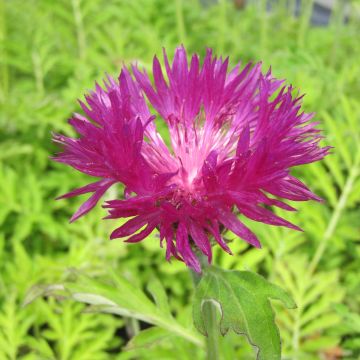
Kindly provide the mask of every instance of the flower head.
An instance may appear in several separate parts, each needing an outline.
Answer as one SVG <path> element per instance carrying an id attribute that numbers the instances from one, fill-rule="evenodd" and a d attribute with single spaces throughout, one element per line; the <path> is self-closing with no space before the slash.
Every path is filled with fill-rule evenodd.
<path id="1" fill-rule="evenodd" d="M 181 47 L 176 50 L 172 66 L 164 51 L 165 75 L 156 56 L 153 61 L 154 85 L 146 73 L 133 66 L 132 75 L 124 66 L 117 82 L 109 76 L 103 88 L 98 85 L 86 98 L 87 105 L 80 101 L 86 117 L 76 114 L 69 121 L 81 137 L 75 139 L 59 135 L 53 139 L 64 146 L 64 151 L 56 156 L 55 160 L 69 165 L 99 180 L 62 196 L 63 198 L 92 193 L 73 216 L 72 221 L 89 212 L 114 183 L 123 183 L 125 190 L 123 199 L 107 201 L 105 207 L 109 209 L 108 218 L 131 218 L 111 234 L 111 239 L 127 237 L 127 242 L 140 242 L 155 229 L 159 231 L 161 244 L 166 243 L 166 258 L 177 257 L 196 271 L 202 270 L 194 251 L 195 247 L 205 254 L 210 262 L 212 255 L 211 238 L 226 251 L 231 252 L 221 234 L 222 227 L 228 229 L 253 246 L 261 247 L 257 237 L 241 220 L 234 211 L 255 221 L 295 229 L 299 228 L 269 210 L 267 206 L 276 206 L 290 211 L 295 209 L 279 199 L 298 201 L 319 200 L 302 182 L 290 174 L 290 168 L 322 159 L 330 149 L 318 146 L 321 137 L 311 114 L 300 112 L 302 96 L 294 96 L 292 86 L 283 86 L 283 81 L 273 78 L 269 70 L 265 75 L 261 71 L 261 64 L 238 66 L 228 72 L 228 59 L 216 58 L 209 49 L 201 65 L 196 53 L 188 63 L 185 49 Z M 166 124 L 170 137 L 169 147 L 159 133 L 155 124 L 157 117 Z M 154 114 L 150 111 L 147 101 L 153 106 Z"/>

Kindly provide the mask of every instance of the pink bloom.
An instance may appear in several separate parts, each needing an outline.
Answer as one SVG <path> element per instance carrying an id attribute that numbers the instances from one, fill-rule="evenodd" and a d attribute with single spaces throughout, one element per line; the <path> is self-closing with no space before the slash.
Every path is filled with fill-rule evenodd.
<path id="1" fill-rule="evenodd" d="M 171 67 L 164 51 L 164 58 L 167 81 L 156 56 L 153 62 L 154 86 L 146 73 L 133 66 L 133 78 L 127 69 L 123 67 L 118 82 L 109 76 L 104 89 L 97 85 L 95 91 L 86 96 L 87 105 L 80 103 L 87 117 L 76 114 L 69 122 L 80 135 L 77 139 L 56 135 L 53 139 L 64 146 L 64 151 L 54 159 L 100 180 L 61 196 L 65 198 L 92 192 L 90 197 L 72 217 L 72 222 L 93 208 L 105 192 L 115 183 L 123 183 L 125 188 L 124 199 L 108 201 L 105 206 L 109 211 L 109 218 L 131 218 L 111 234 L 111 239 L 127 237 L 127 242 L 140 242 L 155 229 L 159 229 L 161 245 L 166 242 L 166 259 L 175 256 L 197 272 L 202 271 L 194 251 L 195 247 L 205 254 L 210 262 L 212 257 L 211 238 L 230 254 L 229 249 L 221 234 L 222 227 L 229 229 L 251 245 L 261 247 L 258 239 L 235 213 L 235 209 L 252 220 L 299 230 L 299 228 L 273 213 L 263 205 L 276 206 L 290 211 L 295 210 L 278 198 L 296 201 L 319 200 L 303 183 L 290 174 L 290 168 L 322 159 L 329 151 L 328 147 L 318 147 L 321 136 L 312 121 L 313 114 L 301 112 L 301 97 L 293 96 L 293 88 L 284 86 L 283 82 L 273 78 L 270 71 L 264 75 L 261 71 L 261 64 L 237 66 L 228 73 L 228 59 L 216 58 L 209 49 L 201 66 L 198 55 L 193 55 L 189 65 L 184 47 L 176 49 Z M 167 146 L 158 132 L 154 121 L 156 117 L 165 122 L 170 135 L 170 146 Z M 148 107 L 145 96 L 158 114 L 153 116 Z"/>

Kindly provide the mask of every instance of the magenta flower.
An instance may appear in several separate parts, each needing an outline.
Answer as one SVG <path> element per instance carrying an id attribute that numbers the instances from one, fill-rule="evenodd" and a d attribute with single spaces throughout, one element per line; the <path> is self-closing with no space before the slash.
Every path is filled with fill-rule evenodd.
<path id="1" fill-rule="evenodd" d="M 221 235 L 222 229 L 227 228 L 253 246 L 261 247 L 257 237 L 241 220 L 242 215 L 258 222 L 300 230 L 299 228 L 271 212 L 266 206 L 276 206 L 289 211 L 295 210 L 278 198 L 296 201 L 319 200 L 302 182 L 290 174 L 290 168 L 322 159 L 330 149 L 318 146 L 321 136 L 312 121 L 313 114 L 300 112 L 302 96 L 292 96 L 293 88 L 284 86 L 282 81 L 274 79 L 269 71 L 264 75 L 261 71 L 261 64 L 247 65 L 240 71 L 240 64 L 228 73 L 228 60 L 217 59 L 209 49 L 201 66 L 198 55 L 193 55 L 189 65 L 184 47 L 176 49 L 171 67 L 164 51 L 166 79 L 156 56 L 153 62 L 154 86 L 146 73 L 133 66 L 134 79 L 124 66 L 117 82 L 109 76 L 104 89 L 97 85 L 95 91 L 86 96 L 87 105 L 80 102 L 87 118 L 76 113 L 69 122 L 80 135 L 78 139 L 57 135 L 53 139 L 64 146 L 64 151 L 56 156 L 56 161 L 65 163 L 99 180 L 62 196 L 66 198 L 87 193 L 93 193 L 72 217 L 71 222 L 90 211 L 112 184 L 121 183 L 125 186 L 124 199 L 108 201 L 104 207 L 109 209 L 109 218 L 131 218 L 113 232 L 110 239 L 128 237 L 126 242 L 140 242 L 155 229 L 159 231 L 161 244 L 166 243 L 166 258 L 175 257 L 196 271 L 202 271 L 193 249 L 198 248 L 211 261 L 212 255 L 211 238 L 226 251 L 232 253 Z M 154 121 L 157 117 L 166 124 L 170 137 L 170 146 L 166 144 L 158 132 Z M 158 116 L 151 113 L 144 96 L 156 111 Z M 235 213 L 236 208 L 241 215 L 240 219 Z"/>

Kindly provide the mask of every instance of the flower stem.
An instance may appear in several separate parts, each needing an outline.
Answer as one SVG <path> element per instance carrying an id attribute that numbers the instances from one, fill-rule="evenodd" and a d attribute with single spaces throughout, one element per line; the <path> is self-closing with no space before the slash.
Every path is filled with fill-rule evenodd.
<path id="1" fill-rule="evenodd" d="M 215 304 L 210 301 L 205 301 L 202 310 L 207 333 L 206 346 L 207 360 L 220 360 L 219 349 L 219 336 L 220 334 L 218 328 L 217 309 Z M 198 258 L 201 264 L 203 271 L 201 274 L 195 272 L 191 270 L 191 273 L 195 288 L 201 280 L 204 271 L 206 271 L 206 268 L 210 267 L 205 256 L 201 254 L 200 256 L 198 253 Z"/>
<path id="2" fill-rule="evenodd" d="M 203 312 L 205 320 L 205 325 L 207 329 L 208 336 L 207 337 L 207 360 L 220 360 L 219 351 L 219 332 L 217 328 L 218 327 L 217 320 L 217 310 L 215 305 L 211 302 L 206 302 L 203 306 Z"/>

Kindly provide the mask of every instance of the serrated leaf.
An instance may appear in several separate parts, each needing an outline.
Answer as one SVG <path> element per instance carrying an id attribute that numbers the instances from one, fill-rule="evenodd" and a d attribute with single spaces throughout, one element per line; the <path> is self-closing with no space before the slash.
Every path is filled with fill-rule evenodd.
<path id="1" fill-rule="evenodd" d="M 280 300 L 289 308 L 296 307 L 295 303 L 285 291 L 278 287 L 268 282 L 261 276 L 248 271 L 228 271 L 213 267 L 206 269 L 206 270 L 196 290 L 193 309 L 193 314 L 195 326 L 205 336 L 207 332 L 202 310 L 205 303 L 210 301 L 218 304 L 221 310 L 222 317 L 220 323 L 220 331 L 224 335 L 231 329 L 239 334 L 245 334 L 251 344 L 255 345 L 258 349 L 257 360 L 277 360 L 281 358 L 281 348 L 279 331 L 274 321 L 274 314 L 268 298 Z"/>

